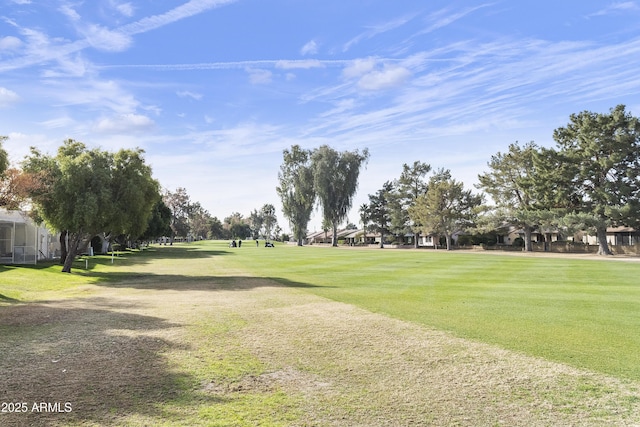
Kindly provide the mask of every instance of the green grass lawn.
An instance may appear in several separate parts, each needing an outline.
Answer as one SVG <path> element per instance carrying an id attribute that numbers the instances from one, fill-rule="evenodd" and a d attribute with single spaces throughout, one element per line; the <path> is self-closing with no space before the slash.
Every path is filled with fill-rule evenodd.
<path id="1" fill-rule="evenodd" d="M 279 246 L 273 249 L 248 247 L 234 250 L 234 255 L 223 260 L 256 276 L 279 278 L 285 284 L 293 282 L 316 286 L 304 289 L 330 299 L 356 305 L 371 311 L 449 331 L 459 336 L 499 345 L 506 348 L 623 378 L 640 380 L 640 263 L 609 260 L 565 259 L 438 251 L 372 250 Z M 202 247 L 210 247 L 211 243 L 204 243 Z"/>
<path id="2" fill-rule="evenodd" d="M 287 348 L 285 357 L 272 366 L 252 352 L 247 344 L 256 340 L 246 329 L 258 328 L 259 336 L 280 327 L 278 322 L 262 331 L 254 323 L 271 310 L 279 311 L 283 303 L 304 310 L 310 293 L 462 337 L 627 380 L 640 381 L 640 262 L 591 259 L 564 259 L 463 252 L 326 248 L 285 246 L 228 248 L 227 242 L 203 242 L 122 253 L 119 257 L 99 256 L 77 260 L 72 274 L 64 274 L 56 263 L 20 267 L 0 266 L 0 310 L 22 316 L 16 323 L 8 313 L 0 330 L 5 346 L 0 358 L 14 382 L 24 380 L 24 358 L 35 382 L 47 385 L 42 373 L 55 374 L 66 364 L 73 381 L 58 383 L 92 409 L 79 407 L 68 425 L 288 425 L 305 419 L 306 398 L 304 392 L 279 388 L 241 389 L 277 368 L 280 372 L 337 375 L 336 387 L 349 386 L 347 396 L 328 394 L 315 415 L 323 417 L 322 411 L 343 410 L 348 418 L 353 399 L 361 404 L 372 396 L 359 388 L 363 372 L 335 365 L 332 353 L 322 366 L 323 349 L 302 346 L 299 354 L 289 357 L 298 347 Z M 593 405 L 587 394 L 592 386 L 595 399 L 613 392 L 605 386 L 586 377 L 573 384 L 550 391 L 538 384 L 530 391 L 527 384 L 504 395 L 512 405 L 522 405 L 521 397 L 541 405 L 550 402 L 571 411 L 584 407 L 589 420 L 612 417 L 637 403 L 637 395 L 621 395 L 622 403 L 609 411 Z M 379 412 L 371 408 L 371 417 L 395 409 L 384 392 L 371 405 L 386 408 Z M 290 330 L 282 335 L 311 343 L 316 338 Z M 427 416 L 425 412 L 408 409 L 404 413 L 414 416 Z M 348 345 L 341 349 L 343 363 L 349 351 L 356 351 Z M 469 365 L 460 359 L 460 369 L 469 373 Z M 292 289 L 272 289 L 275 281 Z M 393 323 L 388 317 L 379 317 L 385 325 Z M 480 414 L 485 401 L 478 400 Z M 95 379 L 108 372 L 101 382 Z M 244 295 L 235 300 L 230 294 Z M 260 316 L 252 318 L 253 308 Z"/>
<path id="3" fill-rule="evenodd" d="M 73 275 L 60 274 L 58 265 L 45 265 L 34 267 L 0 267 L 0 302 L 43 300 L 50 297 L 77 297 L 88 291 L 82 286 L 104 282 L 125 282 L 140 276 L 180 274 L 180 280 L 213 276 L 221 266 L 237 275 L 273 278 L 286 285 L 294 286 L 330 299 L 356 305 L 365 309 L 451 332 L 458 336 L 498 345 L 502 347 L 623 378 L 640 380 L 640 263 L 609 260 L 563 259 L 460 252 L 320 248 L 279 245 L 274 249 L 247 244 L 241 248 L 228 248 L 227 242 L 201 242 L 197 244 L 162 247 L 117 257 L 113 265 L 109 256 L 90 258 L 88 271 L 83 260 L 76 263 Z M 216 258 L 216 264 L 206 261 Z"/>

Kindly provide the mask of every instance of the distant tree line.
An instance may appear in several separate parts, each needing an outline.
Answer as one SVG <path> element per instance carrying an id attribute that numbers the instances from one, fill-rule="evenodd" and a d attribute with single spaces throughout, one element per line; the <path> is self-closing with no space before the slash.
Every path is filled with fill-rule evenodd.
<path id="1" fill-rule="evenodd" d="M 488 163 L 488 171 L 479 175 L 477 188 L 492 199 L 492 204 L 486 204 L 483 195 L 466 190 L 446 169 L 433 170 L 429 164 L 420 161 L 403 165 L 399 178 L 384 183 L 359 209 L 360 220 L 366 232 L 378 232 L 383 236 L 413 234 L 417 245 L 420 234 L 441 235 L 450 249 L 453 235 L 465 232 L 485 236 L 508 224 L 524 230 L 524 250 L 532 250 L 532 231 L 563 230 L 567 235 L 582 230 L 597 235 L 600 255 L 611 254 L 606 237 L 606 228 L 612 226 L 640 227 L 640 121 L 619 105 L 604 114 L 585 111 L 570 116 L 569 123 L 553 132 L 556 148 L 543 148 L 532 142 L 511 144 L 506 152 L 494 154 Z M 17 209 L 29 206 L 33 217 L 61 233 L 63 271 L 68 272 L 79 248 L 99 234 L 106 242 L 126 244 L 138 240 L 150 240 L 162 236 L 202 239 L 277 238 L 281 233 L 274 205 L 266 204 L 246 217 L 236 212 L 220 221 L 198 203 L 192 201 L 184 188 L 161 192 L 141 149 L 110 151 L 89 148 L 83 143 L 70 139 L 64 142 L 55 155 L 44 154 L 33 147 L 19 168 L 11 166 L 3 144 L 7 138 L 0 135 L 0 208 Z M 360 171 L 369 159 L 368 149 L 340 152 L 326 145 L 309 151 L 295 145 L 284 151 L 276 190 L 282 202 L 283 213 L 290 223 L 294 238 L 302 246 L 314 206 L 320 206 L 325 230 L 333 229 L 332 244 L 337 245 L 337 228 L 346 220 L 357 188 Z"/>
<path id="2" fill-rule="evenodd" d="M 420 233 L 442 236 L 450 250 L 453 236 L 460 233 L 472 233 L 485 236 L 507 225 L 518 227 L 524 231 L 523 245 L 526 251 L 532 251 L 532 234 L 535 229 L 549 236 L 551 230 L 560 230 L 569 235 L 581 230 L 597 235 L 600 255 L 611 254 L 606 237 L 606 228 L 612 226 L 640 227 L 640 120 L 624 110 L 625 106 L 619 105 L 604 114 L 586 111 L 571 115 L 569 124 L 552 132 L 556 148 L 540 147 L 532 142 L 524 144 L 512 143 L 507 152 L 494 155 L 488 163 L 488 171 L 479 175 L 477 188 L 492 198 L 493 204 L 485 204 L 484 195 L 465 190 L 462 183 L 454 179 L 448 169 L 438 169 L 427 178 L 432 166 L 420 161 L 404 165 L 399 178 L 384 183 L 381 189 L 369 195 L 369 202 L 359 206 L 360 219 L 365 231 L 380 233 L 381 248 L 387 235 L 401 236 L 412 233 L 417 246 Z M 291 223 L 297 241 L 301 244 L 316 198 L 322 207 L 324 222 L 333 228 L 335 246 L 337 225 L 344 221 L 357 185 L 358 170 L 368 157 L 368 151 L 338 153 L 326 146 L 307 152 L 296 145 L 285 151 L 277 190 L 282 200 L 284 213 Z"/>

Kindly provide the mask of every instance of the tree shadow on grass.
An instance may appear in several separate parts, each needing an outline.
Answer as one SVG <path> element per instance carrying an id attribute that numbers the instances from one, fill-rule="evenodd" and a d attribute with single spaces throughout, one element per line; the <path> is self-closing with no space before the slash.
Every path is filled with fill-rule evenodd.
<path id="1" fill-rule="evenodd" d="M 8 297 L 2 294 L 0 294 L 0 302 L 17 302 L 19 301 L 13 298 Z"/>
<path id="2" fill-rule="evenodd" d="M 173 247 L 169 246 L 155 246 L 141 250 L 130 250 L 92 256 L 80 256 L 75 262 L 83 263 L 85 259 L 89 259 L 91 268 L 95 268 L 96 265 L 108 265 L 115 261 L 132 265 L 141 265 L 160 260 L 202 259 L 235 254 L 231 251 L 221 250 L 210 250 L 195 246 L 192 247 L 186 246 Z M 75 268 L 79 268 L 80 264 L 76 264 Z"/>
<path id="3" fill-rule="evenodd" d="M 2 375 L 0 386 L 0 402 L 26 403 L 26 413 L 0 413 L 0 426 L 43 426 L 94 423 L 99 425 L 120 424 L 118 418 L 138 414 L 144 416 L 162 418 L 168 415 L 162 404 L 173 403 L 183 406 L 222 403 L 225 397 L 196 393 L 195 380 L 190 375 L 172 370 L 163 354 L 172 350 L 180 350 L 182 345 L 157 337 L 159 331 L 180 326 L 160 318 L 124 312 L 128 307 L 112 302 L 108 305 L 92 304 L 89 309 L 67 301 L 47 304 L 30 304 L 5 307 L 0 310 L 0 371 Z M 46 410 L 40 411 L 43 401 Z"/>
<path id="4" fill-rule="evenodd" d="M 90 275 L 96 278 L 96 285 L 115 288 L 126 288 L 160 290 L 187 291 L 243 291 L 266 287 L 315 288 L 332 286 L 319 286 L 311 284 L 293 281 L 284 278 L 272 277 L 228 276 L 196 276 L 138 273 L 120 273 L 116 272 L 100 273 L 95 272 Z"/>

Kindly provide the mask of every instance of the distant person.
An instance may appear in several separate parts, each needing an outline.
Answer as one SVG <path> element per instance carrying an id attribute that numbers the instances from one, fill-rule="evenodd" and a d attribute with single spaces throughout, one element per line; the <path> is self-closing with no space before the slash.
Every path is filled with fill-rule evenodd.
<path id="1" fill-rule="evenodd" d="M 239 240 L 238 243 L 238 247 L 240 248 L 242 244 L 242 240 Z"/>
<path id="2" fill-rule="evenodd" d="M 255 240 L 256 244 L 256 247 L 259 247 L 259 240 L 257 239 Z"/>

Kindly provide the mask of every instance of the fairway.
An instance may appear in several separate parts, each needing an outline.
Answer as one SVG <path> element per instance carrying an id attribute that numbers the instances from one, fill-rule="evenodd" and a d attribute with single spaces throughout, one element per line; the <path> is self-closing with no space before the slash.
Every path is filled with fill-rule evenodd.
<path id="1" fill-rule="evenodd" d="M 543 254 L 498 255 L 491 253 L 453 252 L 425 250 L 388 250 L 314 247 L 294 248 L 283 246 L 277 251 L 261 251 L 257 253 L 236 251 L 228 262 L 260 276 L 280 278 L 282 283 L 289 281 L 314 285 L 309 291 L 331 299 L 356 305 L 371 311 L 385 314 L 452 332 L 461 337 L 476 339 L 527 353 L 624 378 L 640 381 L 640 262 L 624 262 L 593 257 L 570 256 L 556 257 Z"/>
<path id="2" fill-rule="evenodd" d="M 77 262 L 71 276 L 58 273 L 59 267 L 0 268 L 0 366 L 4 375 L 0 395 L 5 410 L 0 413 L 0 425 L 139 426 L 151 425 L 180 426 L 509 425 L 634 425 L 640 423 L 640 375 L 638 365 L 640 321 L 639 263 L 610 260 L 435 251 L 355 249 L 286 246 L 229 248 L 226 242 L 201 242 L 188 245 L 160 246 L 115 257 L 94 257 Z M 11 402 L 27 406 L 19 413 Z"/>

